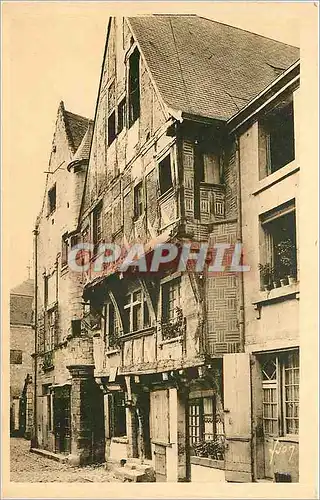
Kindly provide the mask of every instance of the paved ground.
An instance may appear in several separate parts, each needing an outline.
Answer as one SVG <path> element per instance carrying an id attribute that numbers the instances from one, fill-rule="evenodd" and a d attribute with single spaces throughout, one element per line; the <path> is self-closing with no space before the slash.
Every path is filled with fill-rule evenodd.
<path id="1" fill-rule="evenodd" d="M 13 482 L 101 482 L 117 482 L 109 471 L 106 471 L 103 465 L 96 465 L 77 468 L 72 467 L 67 464 L 63 464 L 30 452 L 30 441 L 19 438 L 11 438 L 10 447 L 10 474 L 11 472 L 10 480 Z"/>

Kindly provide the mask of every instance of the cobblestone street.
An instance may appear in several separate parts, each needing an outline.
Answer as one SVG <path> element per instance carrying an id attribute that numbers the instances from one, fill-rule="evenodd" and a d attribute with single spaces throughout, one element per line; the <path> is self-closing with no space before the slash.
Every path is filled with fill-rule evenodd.
<path id="1" fill-rule="evenodd" d="M 90 482 L 116 482 L 117 480 L 113 478 L 111 472 L 106 471 L 103 464 L 89 466 L 78 468 L 71 467 L 67 464 L 63 464 L 51 459 L 46 458 L 30 452 L 30 441 L 19 438 L 11 438 L 10 449 L 10 479 L 14 482 L 26 482 L 30 483 L 37 482 L 81 482 L 85 483 Z"/>

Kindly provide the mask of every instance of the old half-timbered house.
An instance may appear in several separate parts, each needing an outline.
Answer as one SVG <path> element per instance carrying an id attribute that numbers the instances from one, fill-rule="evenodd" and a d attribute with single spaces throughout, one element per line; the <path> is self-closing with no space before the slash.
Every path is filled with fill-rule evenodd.
<path id="1" fill-rule="evenodd" d="M 232 246 L 241 241 L 244 217 L 240 217 L 240 151 L 236 133 L 229 133 L 229 121 L 234 116 L 299 58 L 298 49 L 267 38 L 196 16 L 155 15 L 134 18 L 111 18 L 109 22 L 89 162 L 76 242 L 92 243 L 91 261 L 83 275 L 83 319 L 79 326 L 79 336 L 92 337 L 94 359 L 79 359 L 69 369 L 72 376 L 72 391 L 84 384 L 77 397 L 81 408 L 88 396 L 87 388 L 95 380 L 104 396 L 105 455 L 107 460 L 128 460 L 139 457 L 141 462 L 152 463 L 158 481 L 206 480 L 211 481 L 251 481 L 258 478 L 253 469 L 250 362 L 246 352 L 244 309 L 250 300 L 243 282 L 243 273 L 232 270 L 226 265 L 224 272 L 215 272 L 207 258 L 200 272 L 185 258 L 185 265 L 162 265 L 157 272 L 143 272 L 138 265 L 125 270 L 106 265 L 101 272 L 93 267 L 101 256 L 99 245 L 113 242 L 128 251 L 136 242 L 144 246 L 149 264 L 161 244 L 175 243 L 181 256 L 183 244 L 207 243 L 214 259 L 218 246 Z M 86 416 L 84 411 L 74 426 L 80 453 L 86 438 L 79 429 L 86 428 Z M 244 168 L 251 175 L 249 162 Z M 248 189 L 245 176 L 242 188 Z"/>

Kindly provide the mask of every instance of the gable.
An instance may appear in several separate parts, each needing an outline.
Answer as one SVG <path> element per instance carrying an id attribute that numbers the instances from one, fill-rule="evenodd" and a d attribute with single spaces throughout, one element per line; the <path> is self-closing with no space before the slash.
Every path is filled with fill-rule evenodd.
<path id="1" fill-rule="evenodd" d="M 125 19 L 116 17 L 110 20 L 109 24 L 97 103 L 91 152 L 86 181 L 85 192 L 82 209 L 83 215 L 89 210 L 108 187 L 126 167 L 142 147 L 166 121 L 167 117 L 164 105 L 155 86 L 143 57 L 140 58 L 140 114 L 139 119 L 132 127 L 128 122 L 128 110 L 126 111 L 124 127 L 119 134 L 116 130 L 116 137 L 112 144 L 108 144 L 108 119 L 112 113 L 116 112 L 116 122 L 118 123 L 119 108 L 123 100 L 128 105 L 127 85 L 128 73 L 128 56 L 134 42 L 133 34 Z"/>

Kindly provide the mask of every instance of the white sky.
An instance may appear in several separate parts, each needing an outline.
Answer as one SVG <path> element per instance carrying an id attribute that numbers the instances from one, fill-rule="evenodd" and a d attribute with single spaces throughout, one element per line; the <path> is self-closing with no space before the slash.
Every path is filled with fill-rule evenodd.
<path id="1" fill-rule="evenodd" d="M 6 204 L 3 216 L 9 225 L 9 245 L 6 249 L 16 258 L 9 258 L 10 276 L 10 288 L 28 277 L 27 267 L 32 258 L 32 230 L 42 202 L 45 174 L 48 162 L 58 105 L 62 99 L 67 110 L 93 118 L 103 54 L 108 16 L 115 14 L 115 4 L 90 2 L 22 3 L 10 2 L 3 4 L 3 147 L 4 151 L 3 178 Z M 175 7 L 173 3 L 132 3 L 118 2 L 118 15 L 150 12 L 184 12 L 195 13 L 294 45 L 299 45 L 299 28 L 301 20 L 301 3 L 221 3 L 217 2 L 199 3 L 184 2 Z"/>

